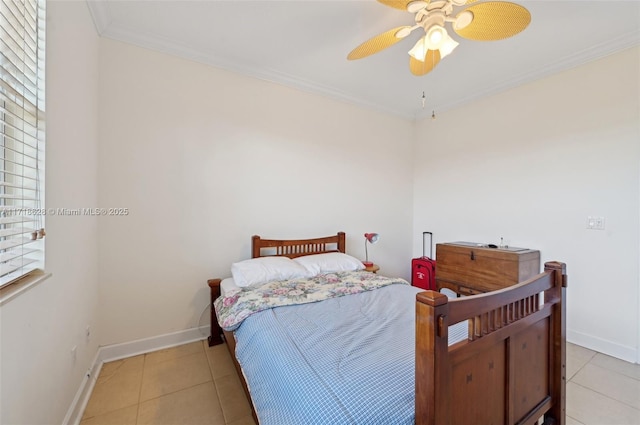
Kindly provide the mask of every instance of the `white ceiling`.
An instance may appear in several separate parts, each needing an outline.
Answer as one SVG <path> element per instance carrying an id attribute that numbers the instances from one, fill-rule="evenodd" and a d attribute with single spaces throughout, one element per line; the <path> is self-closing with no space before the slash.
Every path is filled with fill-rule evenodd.
<path id="1" fill-rule="evenodd" d="M 459 47 L 430 73 L 418 78 L 410 73 L 408 51 L 419 37 L 419 31 L 414 31 L 408 38 L 372 56 L 350 62 L 345 57 L 357 45 L 378 34 L 399 26 L 414 24 L 412 15 L 371 0 L 200 0 L 88 0 L 99 35 L 209 64 L 217 67 L 336 98 L 410 119 L 418 119 L 459 106 L 470 101 L 591 61 L 630 47 L 640 45 L 640 0 L 514 1 L 531 11 L 532 21 L 528 28 L 514 37 L 500 41 L 484 42 L 467 40 L 450 31 L 453 38 L 460 42 Z M 422 92 L 426 94 L 426 107 L 422 107 Z"/>

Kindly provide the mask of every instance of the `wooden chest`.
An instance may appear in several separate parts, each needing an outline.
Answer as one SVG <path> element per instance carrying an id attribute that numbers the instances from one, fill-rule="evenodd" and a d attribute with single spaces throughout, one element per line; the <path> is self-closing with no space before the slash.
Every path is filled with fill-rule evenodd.
<path id="1" fill-rule="evenodd" d="M 504 248 L 492 248 L 487 245 L 470 242 L 454 242 L 436 244 L 436 281 L 437 289 L 448 288 L 462 295 L 471 295 L 495 290 L 510 286 L 534 276 L 540 273 L 540 251 L 523 248 L 508 247 Z"/>

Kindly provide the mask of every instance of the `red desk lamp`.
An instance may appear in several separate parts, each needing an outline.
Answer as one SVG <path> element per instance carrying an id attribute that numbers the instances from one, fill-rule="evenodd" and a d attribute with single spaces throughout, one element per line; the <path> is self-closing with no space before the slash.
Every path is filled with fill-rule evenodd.
<path id="1" fill-rule="evenodd" d="M 374 263 L 369 261 L 368 258 L 368 249 L 367 244 L 369 243 L 374 244 L 378 241 L 380 237 L 378 233 L 366 233 L 364 234 L 365 240 L 365 252 L 366 258 L 364 262 L 363 260 L 363 265 L 364 263 L 365 267 L 369 267 L 373 266 Z"/>

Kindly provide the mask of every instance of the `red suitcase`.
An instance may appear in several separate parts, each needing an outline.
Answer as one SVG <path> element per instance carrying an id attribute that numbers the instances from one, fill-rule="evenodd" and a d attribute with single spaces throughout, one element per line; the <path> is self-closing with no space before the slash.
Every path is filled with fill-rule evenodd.
<path id="1" fill-rule="evenodd" d="M 435 274 L 436 268 L 436 261 L 430 257 L 432 256 L 432 242 L 433 236 L 431 232 L 423 232 L 423 256 L 421 257 L 412 259 L 412 277 L 411 284 L 422 289 L 429 290 L 436 290 Z M 429 235 L 430 254 L 428 258 L 426 255 L 426 240 L 425 236 Z"/>

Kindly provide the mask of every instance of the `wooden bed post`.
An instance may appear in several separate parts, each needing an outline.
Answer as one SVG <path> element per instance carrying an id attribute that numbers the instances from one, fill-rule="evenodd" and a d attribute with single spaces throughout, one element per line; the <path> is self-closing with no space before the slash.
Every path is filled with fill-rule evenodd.
<path id="1" fill-rule="evenodd" d="M 448 327 L 445 319 L 449 310 L 448 297 L 436 291 L 427 291 L 416 294 L 416 364 L 415 425 L 443 425 L 449 423 L 451 416 L 451 394 L 448 359 Z"/>
<path id="2" fill-rule="evenodd" d="M 256 258 L 260 257 L 261 252 L 260 239 L 261 239 L 259 235 L 253 235 L 251 244 L 252 248 L 251 258 Z"/>
<path id="3" fill-rule="evenodd" d="M 211 318 L 210 316 L 211 324 L 211 333 L 208 339 L 208 345 L 211 346 L 221 344 L 223 343 L 222 334 L 222 330 L 219 325 L 217 319 L 214 308 L 213 303 L 220 295 L 221 291 L 220 287 L 221 279 L 209 279 L 208 284 L 210 288 L 210 302 Z"/>
<path id="4" fill-rule="evenodd" d="M 343 252 L 341 253 L 346 253 L 346 236 L 345 232 L 339 232 L 337 233 L 338 241 L 338 245 L 337 247 L 338 251 Z"/>
<path id="5" fill-rule="evenodd" d="M 550 336 L 553 343 L 550 362 L 549 374 L 551 389 L 552 407 L 549 412 L 545 415 L 545 424 L 552 423 L 555 425 L 561 425 L 565 423 L 566 387 L 566 294 L 567 281 L 566 265 L 560 262 L 546 262 L 544 269 L 553 273 L 553 287 L 545 292 L 545 301 L 548 299 L 555 299 L 559 301 L 553 306 L 552 320 L 550 328 L 551 335 Z M 556 378 L 561 376 L 561 381 Z"/>

